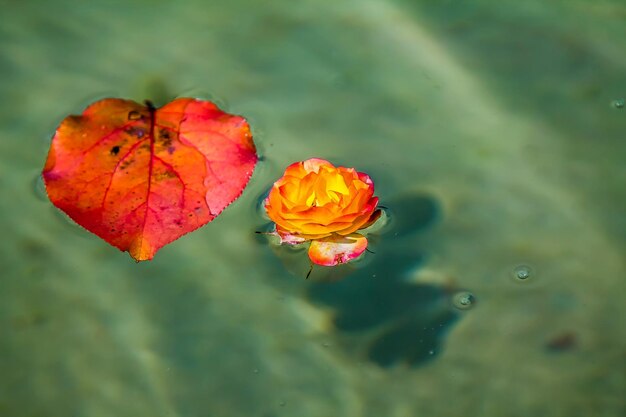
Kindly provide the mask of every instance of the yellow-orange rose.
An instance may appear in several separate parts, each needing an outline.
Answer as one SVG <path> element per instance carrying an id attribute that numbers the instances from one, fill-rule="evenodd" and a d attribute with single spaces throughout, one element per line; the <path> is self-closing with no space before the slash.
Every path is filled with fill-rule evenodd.
<path id="1" fill-rule="evenodd" d="M 354 232 L 370 225 L 381 214 L 376 209 L 378 198 L 374 196 L 374 184 L 369 176 L 352 168 L 336 167 L 329 162 L 321 159 L 310 159 L 305 161 L 294 163 L 287 168 L 282 178 L 275 182 L 265 202 L 266 213 L 276 225 L 276 232 L 284 243 L 296 244 L 311 240 L 312 244 L 309 253 L 313 262 L 323 265 L 333 265 L 351 260 L 361 254 L 367 246 L 367 239 Z"/>

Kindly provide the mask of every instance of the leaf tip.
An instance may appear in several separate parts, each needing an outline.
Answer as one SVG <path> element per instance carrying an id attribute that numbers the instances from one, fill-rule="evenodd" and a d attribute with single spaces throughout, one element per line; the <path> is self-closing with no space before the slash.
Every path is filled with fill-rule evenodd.
<path id="1" fill-rule="evenodd" d="M 139 237 L 134 239 L 128 249 L 130 256 L 137 262 L 152 260 L 157 250 L 143 237 Z"/>

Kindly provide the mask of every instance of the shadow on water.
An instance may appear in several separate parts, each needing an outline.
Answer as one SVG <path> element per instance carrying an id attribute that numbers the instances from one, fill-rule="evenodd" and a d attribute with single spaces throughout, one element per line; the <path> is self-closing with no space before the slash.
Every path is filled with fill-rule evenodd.
<path id="1" fill-rule="evenodd" d="M 306 296 L 312 303 L 329 307 L 334 311 L 333 324 L 338 336 L 346 336 L 354 340 L 358 351 L 364 346 L 367 359 L 383 367 L 388 367 L 398 363 L 418 366 L 435 358 L 442 348 L 444 336 L 452 323 L 458 318 L 458 314 L 450 309 L 450 289 L 433 285 L 410 282 L 407 277 L 409 271 L 413 271 L 424 261 L 424 255 L 413 239 L 418 232 L 432 225 L 440 217 L 440 210 L 436 200 L 427 195 L 408 195 L 390 201 L 386 206 L 391 214 L 389 223 L 378 236 L 370 235 L 374 252 L 371 263 L 339 281 L 331 282 L 313 282 L 307 287 Z"/>

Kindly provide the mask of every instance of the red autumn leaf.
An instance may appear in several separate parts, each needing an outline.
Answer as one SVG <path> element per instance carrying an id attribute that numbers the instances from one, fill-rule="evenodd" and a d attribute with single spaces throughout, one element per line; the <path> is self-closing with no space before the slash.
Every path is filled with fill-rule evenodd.
<path id="1" fill-rule="evenodd" d="M 179 98 L 156 110 L 148 101 L 145 106 L 129 100 L 106 99 L 93 103 L 79 116 L 70 116 L 63 120 L 52 140 L 43 175 L 48 195 L 53 204 L 82 226 L 139 261 L 152 259 L 158 249 L 211 221 L 241 194 L 253 172 L 257 157 L 249 126 L 243 117 L 227 114 L 210 102 L 191 98 Z"/>

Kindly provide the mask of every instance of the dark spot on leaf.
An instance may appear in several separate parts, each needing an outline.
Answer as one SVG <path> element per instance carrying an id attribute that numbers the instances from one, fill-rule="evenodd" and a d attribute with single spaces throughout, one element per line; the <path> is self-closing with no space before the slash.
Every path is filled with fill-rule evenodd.
<path id="1" fill-rule="evenodd" d="M 131 120 L 136 120 L 141 119 L 142 116 L 141 115 L 138 111 L 133 111 L 135 110 L 128 112 L 128 119 Z"/>
<path id="2" fill-rule="evenodd" d="M 124 130 L 131 135 L 135 136 L 139 138 L 142 138 L 145 134 L 146 133 L 145 129 L 137 127 L 130 127 Z"/>
<path id="3" fill-rule="evenodd" d="M 172 138 L 170 133 L 165 129 L 160 129 L 158 138 L 160 142 L 163 147 L 168 147 L 170 146 L 172 142 Z"/>
<path id="4" fill-rule="evenodd" d="M 159 181 L 176 177 L 176 173 L 170 170 L 165 170 L 167 171 L 164 171 L 159 174 L 155 175 L 155 180 Z"/>
<path id="5" fill-rule="evenodd" d="M 110 153 L 110 154 L 115 156 L 116 155 L 119 153 L 120 149 L 120 147 L 119 146 L 115 146 L 111 148 Z"/>
<path id="6" fill-rule="evenodd" d="M 125 169 L 131 164 L 134 162 L 134 159 L 131 159 L 123 161 L 121 165 L 120 166 L 120 170 L 124 170 Z"/>

